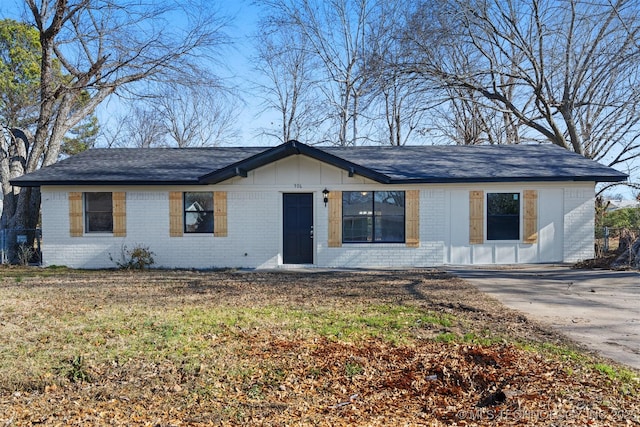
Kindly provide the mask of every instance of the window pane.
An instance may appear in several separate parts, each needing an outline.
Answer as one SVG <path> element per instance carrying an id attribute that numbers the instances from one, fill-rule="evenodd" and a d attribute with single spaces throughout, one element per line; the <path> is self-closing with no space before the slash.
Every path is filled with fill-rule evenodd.
<path id="1" fill-rule="evenodd" d="M 487 240 L 519 240 L 519 216 L 487 216 Z"/>
<path id="2" fill-rule="evenodd" d="M 213 194 L 210 192 L 188 192 L 184 194 L 184 205 L 185 211 L 213 211 Z"/>
<path id="3" fill-rule="evenodd" d="M 362 216 L 371 215 L 373 206 L 372 202 L 373 198 L 373 192 L 343 192 L 343 215 L 348 216 Z"/>
<path id="4" fill-rule="evenodd" d="M 404 216 L 405 212 L 405 193 L 402 191 L 380 191 L 375 193 L 375 208 L 374 210 L 376 219 L 375 228 L 375 242 L 404 242 L 405 238 L 404 234 L 405 230 Z"/>
<path id="5" fill-rule="evenodd" d="M 519 215 L 519 193 L 488 193 L 487 198 L 487 211 L 488 215 Z"/>
<path id="6" fill-rule="evenodd" d="M 404 216 L 376 216 L 376 242 L 404 242 L 405 238 L 405 227 Z"/>
<path id="7" fill-rule="evenodd" d="M 112 192 L 88 192 L 84 193 L 85 209 L 85 232 L 113 232 L 112 196 Z"/>
<path id="8" fill-rule="evenodd" d="M 184 192 L 184 228 L 185 233 L 213 233 L 213 225 L 214 221 L 213 214 L 213 192 Z"/>
<path id="9" fill-rule="evenodd" d="M 520 206 L 519 193 L 487 193 L 487 240 L 520 240 Z"/>
<path id="10" fill-rule="evenodd" d="M 113 217 L 111 212 L 106 213 L 100 212 L 86 212 L 86 228 L 87 232 L 113 232 Z"/>
<path id="11" fill-rule="evenodd" d="M 190 233 L 213 233 L 213 214 L 210 212 L 185 212 L 185 232 Z"/>
<path id="12" fill-rule="evenodd" d="M 372 231 L 373 223 L 372 225 L 371 217 L 343 217 L 343 242 L 367 242 L 371 241 Z"/>
<path id="13" fill-rule="evenodd" d="M 372 213 L 373 205 L 373 192 L 343 192 L 343 242 L 371 242 L 373 233 Z"/>
<path id="14" fill-rule="evenodd" d="M 404 215 L 405 197 L 404 192 L 392 191 L 384 191 L 380 192 L 375 192 L 375 214 L 384 216 L 389 215 Z"/>
<path id="15" fill-rule="evenodd" d="M 97 192 L 95 193 L 85 193 L 85 204 L 87 212 L 112 212 L 112 192 Z"/>

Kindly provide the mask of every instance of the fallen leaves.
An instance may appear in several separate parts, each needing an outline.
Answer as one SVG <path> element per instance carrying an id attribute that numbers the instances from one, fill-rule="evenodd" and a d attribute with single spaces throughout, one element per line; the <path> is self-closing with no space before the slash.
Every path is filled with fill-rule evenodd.
<path id="1" fill-rule="evenodd" d="M 492 425 L 528 425 L 555 423 L 566 425 L 614 425 L 639 423 L 639 397 L 609 394 L 607 380 L 594 377 L 594 373 L 572 374 L 565 362 L 544 360 L 534 354 L 511 345 L 482 346 L 419 342 L 409 346 L 394 346 L 379 340 L 357 343 L 346 343 L 324 339 L 311 341 L 285 340 L 265 334 L 241 336 L 247 346 L 242 365 L 251 373 L 214 375 L 215 371 L 186 375 L 170 362 L 151 364 L 141 360 L 132 360 L 118 366 L 100 366 L 94 370 L 103 373 L 94 382 L 47 387 L 43 392 L 23 392 L 3 397 L 1 406 L 6 417 L 0 420 L 17 424 L 78 425 L 85 423 L 118 425 L 192 425 L 197 426 L 225 424 L 312 425 L 386 425 L 390 423 L 418 425 L 483 425 L 490 421 Z M 362 369 L 351 376 L 345 369 L 348 363 L 357 363 Z"/>
<path id="2" fill-rule="evenodd" d="M 82 306 L 118 306 L 121 311 L 135 304 L 166 312 L 178 310 L 229 310 L 263 306 L 315 310 L 319 307 L 348 311 L 366 304 L 411 305 L 452 316 L 451 326 L 407 325 L 409 339 L 394 341 L 364 334 L 348 340 L 285 326 L 277 313 L 261 324 L 201 325 L 190 335 L 180 331 L 187 326 L 156 314 L 141 323 L 107 324 L 101 330 L 112 339 L 124 337 L 163 337 L 176 341 L 171 351 L 130 353 L 124 347 L 116 358 L 81 357 L 65 358 L 67 366 L 37 380 L 26 378 L 0 386 L 0 425 L 208 426 L 212 425 L 451 426 L 579 425 L 583 426 L 640 425 L 640 386 L 630 387 L 580 361 L 527 349 L 511 340 L 483 344 L 458 340 L 450 343 L 433 341 L 434 333 L 448 332 L 480 334 L 483 328 L 533 340 L 560 339 L 555 335 L 498 305 L 459 281 L 435 272 L 340 273 L 314 275 L 150 272 L 143 275 L 76 275 L 72 284 L 22 281 L 23 289 L 11 288 L 18 307 L 31 303 L 45 315 L 84 316 Z M 16 309 L 11 315 L 18 328 L 27 324 L 30 312 Z M 63 345 L 52 332 L 47 345 Z M 88 334 L 87 341 L 92 348 L 97 334 Z M 73 295 L 73 304 L 66 308 L 67 295 Z M 151 346 L 169 345 L 165 342 L 149 341 Z M 9 325 L 6 312 L 1 320 Z"/>

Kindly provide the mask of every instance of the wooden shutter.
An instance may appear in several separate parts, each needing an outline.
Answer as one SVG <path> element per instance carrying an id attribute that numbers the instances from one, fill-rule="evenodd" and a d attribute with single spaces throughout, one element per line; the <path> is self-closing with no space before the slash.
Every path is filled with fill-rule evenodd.
<path id="1" fill-rule="evenodd" d="M 113 237 L 126 237 L 126 192 L 113 192 L 112 195 L 113 224 Z"/>
<path id="2" fill-rule="evenodd" d="M 419 247 L 419 214 L 420 192 L 419 190 L 409 190 L 405 192 L 405 238 L 407 247 Z"/>
<path id="3" fill-rule="evenodd" d="M 328 214 L 329 218 L 328 231 L 328 247 L 341 247 L 342 241 L 342 192 L 336 191 L 331 191 L 328 196 Z"/>
<path id="4" fill-rule="evenodd" d="M 469 191 L 469 244 L 480 244 L 484 243 L 484 191 Z"/>
<path id="5" fill-rule="evenodd" d="M 523 195 L 524 200 L 523 225 L 524 237 L 523 242 L 531 244 L 536 243 L 538 238 L 538 220 L 537 216 L 538 210 L 538 202 L 537 204 L 538 195 L 536 190 L 524 190 Z"/>
<path id="6" fill-rule="evenodd" d="M 183 197 L 182 192 L 169 192 L 169 205 L 170 227 L 170 237 L 179 237 L 183 235 Z"/>
<path id="7" fill-rule="evenodd" d="M 72 237 L 83 237 L 83 198 L 81 192 L 69 192 L 68 196 L 69 206 L 70 235 Z"/>
<path id="8" fill-rule="evenodd" d="M 219 237 L 225 237 L 228 235 L 227 220 L 227 192 L 214 192 L 214 236 Z"/>

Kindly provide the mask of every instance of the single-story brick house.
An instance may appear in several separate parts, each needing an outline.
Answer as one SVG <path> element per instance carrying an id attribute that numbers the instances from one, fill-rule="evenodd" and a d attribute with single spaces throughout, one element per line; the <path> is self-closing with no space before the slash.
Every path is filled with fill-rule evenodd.
<path id="1" fill-rule="evenodd" d="M 114 267 L 109 255 L 118 256 L 123 246 L 145 245 L 155 253 L 156 266 L 170 268 L 202 268 L 227 267 L 269 268 L 302 265 L 322 267 L 418 267 L 443 265 L 571 262 L 593 257 L 595 182 L 625 181 L 627 175 L 552 145 L 356 147 L 315 147 L 292 141 L 272 148 L 248 147 L 125 149 L 93 149 L 12 181 L 13 185 L 41 187 L 42 200 L 43 258 L 46 265 L 65 265 L 78 268 Z"/>

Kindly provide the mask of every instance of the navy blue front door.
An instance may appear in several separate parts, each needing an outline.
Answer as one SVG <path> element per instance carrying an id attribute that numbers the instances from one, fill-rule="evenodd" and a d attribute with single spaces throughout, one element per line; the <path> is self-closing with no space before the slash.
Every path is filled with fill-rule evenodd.
<path id="1" fill-rule="evenodd" d="M 313 264 L 313 193 L 285 193 L 283 199 L 283 263 L 288 264 Z"/>

